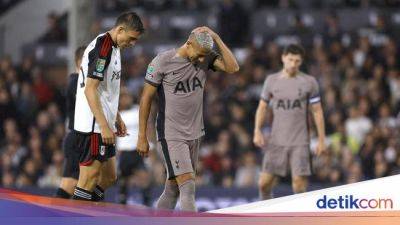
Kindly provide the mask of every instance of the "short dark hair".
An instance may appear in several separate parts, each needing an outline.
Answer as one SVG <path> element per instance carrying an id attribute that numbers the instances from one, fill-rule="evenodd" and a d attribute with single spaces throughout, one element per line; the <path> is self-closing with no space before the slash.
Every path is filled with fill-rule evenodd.
<path id="1" fill-rule="evenodd" d="M 82 60 L 83 55 L 86 48 L 86 46 L 82 46 L 78 47 L 75 51 L 75 62 L 76 66 L 80 67 L 79 66 L 81 65 L 77 65 L 79 60 Z"/>
<path id="2" fill-rule="evenodd" d="M 121 25 L 126 27 L 129 29 L 135 30 L 140 33 L 144 33 L 145 30 L 142 22 L 139 16 L 134 12 L 125 12 L 121 14 L 120 14 L 117 19 L 115 25 L 116 26 L 117 26 Z"/>
<path id="3" fill-rule="evenodd" d="M 305 51 L 303 47 L 301 45 L 297 44 L 290 44 L 286 46 L 283 50 L 283 55 L 286 55 L 290 53 L 290 54 L 299 55 L 304 59 L 305 55 Z"/>

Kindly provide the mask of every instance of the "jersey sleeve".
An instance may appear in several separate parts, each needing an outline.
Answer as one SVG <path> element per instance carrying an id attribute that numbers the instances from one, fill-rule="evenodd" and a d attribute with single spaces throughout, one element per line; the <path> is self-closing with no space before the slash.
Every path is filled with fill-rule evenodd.
<path id="1" fill-rule="evenodd" d="M 260 99 L 265 101 L 265 102 L 269 103 L 269 100 L 270 102 L 272 96 L 271 87 L 271 81 L 270 77 L 267 77 L 265 81 L 264 82 L 260 97 Z"/>
<path id="2" fill-rule="evenodd" d="M 161 61 L 160 56 L 156 56 L 151 62 L 148 66 L 145 77 L 145 82 L 156 87 L 161 84 L 163 78 L 163 74 L 161 70 Z"/>
<path id="3" fill-rule="evenodd" d="M 106 71 L 111 59 L 112 49 L 112 41 L 111 37 L 107 34 L 98 38 L 98 39 L 94 48 L 89 52 L 88 59 L 88 72 L 87 77 L 100 80 L 101 81 L 103 80 L 105 75 L 105 71 Z"/>
<path id="4" fill-rule="evenodd" d="M 309 99 L 309 103 L 311 104 L 318 103 L 321 101 L 319 87 L 317 80 L 313 77 L 312 76 L 311 83 L 311 91 Z"/>

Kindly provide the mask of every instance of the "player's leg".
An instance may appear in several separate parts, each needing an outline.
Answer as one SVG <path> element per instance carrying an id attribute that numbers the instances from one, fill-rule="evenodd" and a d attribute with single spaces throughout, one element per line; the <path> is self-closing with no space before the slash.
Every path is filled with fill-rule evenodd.
<path id="1" fill-rule="evenodd" d="M 189 141 L 182 141 L 160 140 L 161 149 L 163 154 L 167 172 L 167 179 L 170 180 L 174 179 L 176 180 L 179 192 L 179 199 L 182 211 L 196 211 L 195 202 L 195 189 L 194 170 L 192 162 L 191 147 Z M 174 188 L 170 193 L 176 193 L 176 187 L 170 183 L 166 183 L 171 185 L 165 188 Z M 175 198 L 171 195 L 171 199 Z"/>
<path id="2" fill-rule="evenodd" d="M 116 162 L 116 158 L 115 156 L 111 158 L 110 158 L 105 162 L 103 164 L 101 168 L 101 170 L 99 180 L 94 190 L 93 196 L 95 201 L 100 201 L 104 200 L 104 194 L 105 190 L 112 186 L 116 183 L 117 179 Z"/>
<path id="3" fill-rule="evenodd" d="M 200 145 L 200 140 L 190 141 L 172 141 L 160 140 L 159 145 L 162 152 L 167 172 L 167 179 L 165 189 L 158 202 L 158 207 L 166 206 L 170 209 L 174 208 L 179 194 L 181 210 L 186 211 L 196 211 L 195 200 L 195 170 L 197 159 L 198 149 Z"/>
<path id="4" fill-rule="evenodd" d="M 156 204 L 156 208 L 159 209 L 166 209 L 171 210 L 175 209 L 176 205 L 179 195 L 179 190 L 177 182 L 176 183 L 175 179 L 169 180 L 167 179 L 165 183 L 164 189 L 161 195 Z"/>
<path id="5" fill-rule="evenodd" d="M 140 178 L 141 182 L 138 185 L 140 189 L 143 204 L 147 206 L 151 206 L 151 179 L 149 179 L 149 172 L 143 166 L 143 168 L 136 170 L 134 173 L 136 177 Z"/>
<path id="6" fill-rule="evenodd" d="M 78 149 L 75 133 L 71 130 L 66 136 L 63 143 L 64 157 L 63 176 L 61 180 L 59 188 L 57 189 L 56 196 L 57 197 L 68 199 L 73 195 L 75 187 L 77 183 L 79 175 L 79 161 L 80 153 Z"/>
<path id="7" fill-rule="evenodd" d="M 294 193 L 301 193 L 306 192 L 308 185 L 308 178 L 305 176 L 292 176 L 292 188 Z"/>
<path id="8" fill-rule="evenodd" d="M 292 178 L 292 188 L 294 193 L 301 193 L 306 191 L 307 190 L 308 182 L 308 178 L 311 174 L 311 157 L 309 149 L 307 146 L 295 146 L 297 147 L 293 147 L 290 151 L 290 162 Z"/>
<path id="9" fill-rule="evenodd" d="M 183 211 L 197 211 L 197 209 L 195 203 L 195 177 L 194 173 L 187 173 L 180 175 L 176 176 L 175 180 L 176 180 L 179 190 L 179 199 L 182 212 Z"/>
<path id="10" fill-rule="evenodd" d="M 259 177 L 258 184 L 259 192 L 259 196 L 261 200 L 265 200 L 273 198 L 273 196 L 272 192 L 273 188 L 277 182 L 277 178 L 275 175 L 265 172 L 261 172 Z"/>
<path id="11" fill-rule="evenodd" d="M 126 204 L 127 200 L 129 179 L 134 175 L 141 181 L 137 186 L 140 190 L 142 197 L 144 205 L 151 206 L 151 196 L 150 179 L 147 178 L 149 175 L 144 164 L 143 157 L 140 156 L 137 151 L 119 151 L 118 162 L 118 188 L 119 192 L 118 197 L 118 202 L 122 204 Z"/>
<path id="12" fill-rule="evenodd" d="M 118 198 L 118 202 L 121 204 L 126 204 L 127 200 L 128 191 L 128 187 L 129 177 L 131 176 L 132 172 L 132 166 L 133 168 L 132 162 L 133 158 L 130 151 L 119 151 L 118 154 L 118 191 L 119 189 Z"/>
<path id="13" fill-rule="evenodd" d="M 102 166 L 100 170 L 100 174 L 98 182 L 94 189 L 93 194 L 93 200 L 96 201 L 102 201 L 104 198 L 104 191 L 108 188 L 115 184 L 117 180 L 117 166 L 115 152 L 116 154 L 115 146 L 113 145 L 111 146 L 105 146 L 104 148 L 105 152 L 104 153 L 108 159 L 106 160 L 108 161 L 103 162 Z"/>
<path id="14" fill-rule="evenodd" d="M 167 178 L 165 184 L 164 189 L 156 204 L 157 209 L 166 209 L 171 210 L 175 209 L 176 205 L 179 195 L 179 189 L 177 184 L 174 178 L 174 174 L 170 156 L 169 157 L 168 146 L 167 141 L 163 139 L 163 140 L 158 141 L 157 146 L 157 148 L 162 156 L 166 170 L 167 174 Z"/>
<path id="15" fill-rule="evenodd" d="M 73 178 L 67 177 L 63 177 L 61 180 L 59 188 L 57 189 L 56 196 L 57 197 L 68 199 L 73 195 L 75 187 L 76 187 L 77 183 L 78 180 Z"/>
<path id="16" fill-rule="evenodd" d="M 287 172 L 288 159 L 287 155 L 287 151 L 284 147 L 278 146 L 271 144 L 269 144 L 266 148 L 263 159 L 262 164 L 262 171 L 261 171 L 258 183 L 259 191 L 259 195 L 261 200 L 265 200 L 273 198 L 273 194 L 272 192 L 273 188 L 278 181 L 278 176 L 285 176 Z"/>
<path id="17" fill-rule="evenodd" d="M 79 138 L 78 143 L 79 150 L 83 152 L 82 153 L 80 159 L 79 177 L 77 185 L 74 192 L 73 199 L 84 200 L 92 201 L 93 190 L 98 182 L 101 167 L 102 163 L 105 160 L 104 156 L 99 155 L 99 151 L 101 144 L 101 138 L 100 134 L 90 134 L 92 135 L 76 134 Z"/>
<path id="18" fill-rule="evenodd" d="M 80 170 L 78 182 L 74 192 L 73 199 L 82 200 L 86 200 L 91 201 L 92 199 L 93 191 L 97 183 L 99 178 L 101 165 L 102 164 L 99 160 L 95 160 L 89 165 L 82 165 L 80 166 Z"/>
<path id="19" fill-rule="evenodd" d="M 183 145 L 180 149 L 186 152 L 186 146 L 190 147 L 189 148 L 190 158 L 189 158 L 183 154 L 184 158 L 180 159 L 186 163 L 182 163 L 182 167 L 183 167 L 181 171 L 182 175 L 178 175 L 176 178 L 177 183 L 179 188 L 181 209 L 184 211 L 197 211 L 195 203 L 195 173 L 197 166 L 198 156 L 199 148 L 200 150 L 201 139 L 191 141 L 187 141 L 187 145 Z"/>

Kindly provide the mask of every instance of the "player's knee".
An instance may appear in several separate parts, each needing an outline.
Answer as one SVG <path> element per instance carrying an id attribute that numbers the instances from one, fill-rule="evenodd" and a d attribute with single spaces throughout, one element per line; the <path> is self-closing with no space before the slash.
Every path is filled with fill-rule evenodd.
<path id="1" fill-rule="evenodd" d="M 192 173 L 187 173 L 180 175 L 176 176 L 176 178 L 175 179 L 178 185 L 182 184 L 190 180 L 194 180 L 195 178 L 194 174 Z"/>
<path id="2" fill-rule="evenodd" d="M 269 182 L 264 180 L 259 180 L 258 183 L 258 188 L 261 190 L 270 190 L 272 187 L 272 183 Z"/>
<path id="3" fill-rule="evenodd" d="M 294 193 L 301 193 L 306 191 L 307 185 L 307 179 L 303 177 L 296 177 L 292 179 L 292 186 Z"/>
<path id="4" fill-rule="evenodd" d="M 272 178 L 260 177 L 258 181 L 258 186 L 260 190 L 268 190 L 272 189 L 274 179 Z"/>

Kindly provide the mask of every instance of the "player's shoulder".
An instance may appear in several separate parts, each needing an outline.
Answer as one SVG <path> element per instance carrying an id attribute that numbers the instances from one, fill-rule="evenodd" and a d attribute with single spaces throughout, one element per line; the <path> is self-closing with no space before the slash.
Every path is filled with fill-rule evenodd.
<path id="1" fill-rule="evenodd" d="M 281 74 L 281 72 L 277 72 L 269 74 L 266 76 L 266 81 L 270 82 L 276 80 Z"/>
<path id="2" fill-rule="evenodd" d="M 153 62 L 159 64 L 160 66 L 162 65 L 174 56 L 175 52 L 173 49 L 171 50 L 167 50 L 159 53 L 154 57 Z"/>
<path id="3" fill-rule="evenodd" d="M 98 41 L 96 42 L 107 42 L 105 41 L 109 42 L 109 43 L 112 47 L 113 43 L 113 42 L 110 34 L 106 32 L 104 33 L 102 33 L 98 35 L 95 39 L 96 40 Z"/>
<path id="4" fill-rule="evenodd" d="M 267 75 L 267 79 L 269 76 L 270 78 L 274 78 L 278 77 L 283 73 L 280 71 L 276 72 L 275 72 Z"/>
<path id="5" fill-rule="evenodd" d="M 90 43 L 87 48 L 102 48 L 102 50 L 108 49 L 106 50 L 111 50 L 113 46 L 115 46 L 111 37 L 107 32 L 103 33 L 102 33 L 96 36 Z"/>
<path id="6" fill-rule="evenodd" d="M 97 35 L 94 39 L 95 40 L 96 40 L 100 39 L 105 38 L 105 37 L 107 33 L 105 32 L 103 33 L 101 33 Z"/>
<path id="7" fill-rule="evenodd" d="M 170 49 L 170 50 L 163 51 L 159 53 L 158 53 L 156 57 L 160 58 L 161 59 L 166 60 L 171 58 L 175 55 L 176 51 L 174 49 Z"/>
<path id="8" fill-rule="evenodd" d="M 90 52 L 89 53 L 96 49 L 100 51 L 100 49 L 106 50 L 102 48 L 107 46 L 102 46 L 106 44 L 107 43 L 103 43 L 106 41 L 107 37 L 106 33 L 102 33 L 98 35 L 88 44 L 88 45 L 85 50 L 85 54 L 86 52 Z M 111 45 L 110 46 L 111 48 Z M 108 48 L 107 49 L 108 51 Z"/>
<path id="9" fill-rule="evenodd" d="M 306 80 L 310 82 L 317 82 L 316 78 L 313 76 L 309 74 L 302 72 L 300 72 L 298 76 L 301 78 Z"/>
<path id="10" fill-rule="evenodd" d="M 100 41 L 100 42 L 104 40 L 106 37 L 106 33 L 102 33 L 98 35 L 94 38 L 92 40 L 89 44 L 88 47 L 93 46 Z"/>

